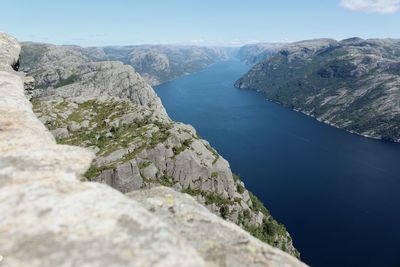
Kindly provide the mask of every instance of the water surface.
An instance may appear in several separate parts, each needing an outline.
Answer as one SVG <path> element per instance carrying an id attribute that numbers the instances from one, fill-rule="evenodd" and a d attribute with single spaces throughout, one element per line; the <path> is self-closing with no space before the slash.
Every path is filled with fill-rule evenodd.
<path id="1" fill-rule="evenodd" d="M 360 137 L 324 124 L 302 114 L 267 101 L 262 94 L 253 91 L 236 89 L 233 85 L 234 81 L 247 71 L 248 67 L 237 60 L 229 60 L 214 64 L 204 71 L 193 75 L 182 77 L 157 87 L 156 90 L 169 114 L 175 120 L 192 124 L 203 138 L 208 140 L 230 163 L 233 171 L 240 174 L 247 187 L 260 198 L 278 221 L 285 224 L 301 254 L 302 260 L 313 266 L 400 266 L 400 145 Z"/>

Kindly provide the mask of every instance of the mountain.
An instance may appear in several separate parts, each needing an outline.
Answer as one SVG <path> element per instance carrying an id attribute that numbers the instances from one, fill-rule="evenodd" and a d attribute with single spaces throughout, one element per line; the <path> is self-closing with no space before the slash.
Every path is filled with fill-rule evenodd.
<path id="1" fill-rule="evenodd" d="M 368 39 L 352 38 L 340 41 L 328 39 L 322 39 L 305 41 L 289 44 L 271 56 L 255 65 L 252 69 L 234 84 L 239 88 L 250 88 L 264 92 L 268 99 L 279 103 L 314 117 L 318 120 L 360 135 L 375 138 L 400 142 L 400 40 L 386 39 Z"/>
<path id="2" fill-rule="evenodd" d="M 231 57 L 237 51 L 232 48 L 209 47 L 189 46 L 158 45 L 119 46 L 99 47 L 89 47 L 85 48 L 70 45 L 59 47 L 70 52 L 69 58 L 73 61 L 83 59 L 93 61 L 119 61 L 132 66 L 150 85 L 154 86 L 176 78 L 180 76 L 186 75 L 201 71 L 214 62 Z M 54 46 L 47 44 L 42 44 L 26 42 L 23 44 L 25 56 L 25 66 L 35 65 L 35 56 L 43 55 L 48 49 L 55 50 Z M 79 54 L 80 58 L 71 58 Z"/>
<path id="3" fill-rule="evenodd" d="M 150 85 L 154 86 L 176 78 L 180 76 L 191 74 L 198 72 L 204 69 L 214 62 L 228 58 L 235 51 L 231 48 L 208 47 L 190 46 L 156 45 L 144 45 L 142 46 L 112 47 L 107 47 L 101 48 L 104 53 L 102 57 L 96 57 L 96 59 L 118 60 L 130 65 L 135 68 Z M 92 55 L 90 48 L 86 49 Z"/>
<path id="4" fill-rule="evenodd" d="M 192 195 L 210 210 L 223 218 L 239 225 L 261 239 L 298 257 L 298 252 L 294 247 L 290 236 L 284 227 L 275 221 L 260 201 L 246 189 L 240 178 L 232 173 L 228 162 L 217 153 L 208 142 L 200 138 L 193 127 L 172 121 L 167 114 L 155 92 L 133 68 L 120 62 L 108 61 L 94 61 L 92 56 L 82 52 L 83 48 L 76 47 L 23 43 L 20 61 L 20 68 L 34 77 L 37 88 L 26 91 L 32 101 L 34 112 L 52 133 L 60 144 L 76 145 L 91 149 L 97 156 L 85 176 L 87 180 L 105 183 L 124 193 L 160 185 L 167 186 Z"/>
<path id="5" fill-rule="evenodd" d="M 82 181 L 85 171 L 89 179 L 97 167 L 99 156 L 88 175 L 87 171 L 94 157 L 94 151 L 105 153 L 121 146 L 140 146 L 137 141 L 151 142 L 156 150 L 165 147 L 160 138 L 170 130 L 162 131 L 162 125 L 169 125 L 178 132 L 186 130 L 192 134 L 190 127 L 178 125 L 168 119 L 154 92 L 131 67 L 111 62 L 90 62 L 69 66 L 63 63 L 61 50 L 54 51 L 45 58 L 55 57 L 61 60 L 37 62 L 47 74 L 40 76 L 40 71 L 34 73 L 40 77 L 65 77 L 71 70 L 77 76 L 62 84 L 52 79 L 57 88 L 35 92 L 34 106 L 42 112 L 41 120 L 46 122 L 48 129 L 56 128 L 58 143 L 42 122 L 35 115 L 29 102 L 24 93 L 24 85 L 34 91 L 31 85 L 32 79 L 17 71 L 23 58 L 19 58 L 21 47 L 13 37 L 0 32 L 0 208 L 2 215 L 0 222 L 0 237 L 1 265 L 10 267 L 27 266 L 164 266 L 168 267 L 179 266 L 305 266 L 297 259 L 256 239 L 239 227 L 213 214 L 192 197 L 169 188 L 155 185 L 167 180 L 157 176 L 154 182 L 149 182 L 156 163 L 139 162 L 144 157 L 130 153 L 124 164 L 115 163 L 113 170 L 117 176 L 111 178 L 116 184 L 110 183 L 112 187 L 129 189 L 141 182 L 151 185 L 151 189 L 144 188 L 124 194 L 102 183 Z M 193 142 L 188 149 L 180 149 L 179 155 L 187 154 L 189 160 L 188 150 L 195 151 L 206 142 L 200 139 Z M 231 177 L 221 177 L 218 181 L 211 179 L 221 191 L 228 189 Z M 229 170 L 223 170 L 227 163 L 221 157 L 215 164 L 219 175 L 229 175 Z M 169 133 L 171 149 L 183 134 Z M 211 190 L 205 197 L 213 196 L 217 199 L 228 201 L 226 195 L 219 196 Z M 114 124 L 124 110 L 129 116 L 120 119 L 121 124 Z M 187 163 L 176 155 L 176 161 L 181 167 Z M 70 59 L 75 56 L 66 51 L 65 58 Z M 140 169 L 140 176 L 128 172 Z M 141 150 L 150 153 L 152 149 L 146 146 Z M 81 147 L 59 143 L 77 143 Z M 162 159 L 168 153 L 157 155 Z"/>
<path id="6" fill-rule="evenodd" d="M 253 65 L 267 58 L 273 54 L 281 49 L 285 44 L 286 43 L 255 43 L 257 44 L 252 44 L 241 46 L 237 52 L 236 57 L 238 58 L 245 63 L 249 65 Z"/>

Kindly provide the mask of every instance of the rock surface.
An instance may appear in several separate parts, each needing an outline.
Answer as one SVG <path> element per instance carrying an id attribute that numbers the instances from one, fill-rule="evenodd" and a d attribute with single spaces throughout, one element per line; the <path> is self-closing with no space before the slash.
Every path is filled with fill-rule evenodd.
<path id="1" fill-rule="evenodd" d="M 214 215 L 210 215 L 209 211 L 188 195 L 179 193 L 169 188 L 163 187 L 159 187 L 148 190 L 135 191 L 128 194 L 129 197 L 142 204 L 150 211 L 169 225 L 170 225 L 192 246 L 196 249 L 206 262 L 208 266 L 297 266 L 298 262 L 277 249 L 273 249 L 251 236 L 244 232 L 237 226 L 231 223 L 225 221 Z"/>
<path id="2" fill-rule="evenodd" d="M 138 202 L 103 184 L 78 181 L 89 167 L 94 155 L 88 149 L 65 145 L 56 144 L 54 138 L 32 111 L 30 102 L 24 97 L 24 74 L 13 72 L 12 68 L 18 60 L 19 46 L 15 39 L 5 34 L 0 34 L 0 208 L 2 215 L 0 219 L 0 252 L 4 266 L 193 266 L 226 266 L 225 262 L 232 266 L 259 266 L 260 262 L 265 266 L 305 266 L 300 262 L 291 256 L 253 238 L 243 230 L 211 214 L 188 196 L 161 188 L 140 192 L 147 196 L 148 200 L 135 196 Z M 173 203 L 169 200 L 165 203 L 180 213 L 176 220 L 184 219 L 190 223 L 189 210 L 184 208 L 196 207 L 197 213 L 192 215 L 196 225 L 201 228 L 198 219 L 201 215 L 202 224 L 208 221 L 225 232 L 238 237 L 238 243 L 225 244 L 223 249 L 218 250 L 218 257 L 204 252 L 195 243 L 202 243 L 202 238 L 195 242 L 196 235 L 191 236 L 187 234 L 188 227 L 173 223 L 174 218 L 165 216 L 162 212 L 146 208 L 152 199 L 169 198 L 169 194 L 174 197 Z M 234 250 L 247 257 L 240 260 L 240 264 L 235 262 Z M 58 131 L 65 137 L 66 128 Z M 123 174 L 129 166 L 121 166 Z M 249 246 L 239 242 L 239 238 L 244 240 Z"/>
<path id="3" fill-rule="evenodd" d="M 363 136 L 400 142 L 400 41 L 391 39 L 369 39 L 351 38 L 339 42 L 331 39 L 320 39 L 289 44 L 265 60 L 257 64 L 234 85 L 240 88 L 251 88 L 265 92 L 267 98 L 316 118 L 321 121 Z"/>

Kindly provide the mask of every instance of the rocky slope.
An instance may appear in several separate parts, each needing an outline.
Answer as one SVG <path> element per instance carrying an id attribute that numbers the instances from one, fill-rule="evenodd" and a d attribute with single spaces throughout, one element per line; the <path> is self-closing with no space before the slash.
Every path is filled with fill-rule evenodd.
<path id="1" fill-rule="evenodd" d="M 253 65 L 263 60 L 264 60 L 278 51 L 283 47 L 285 46 L 285 43 L 255 43 L 257 44 L 252 44 L 241 46 L 236 55 L 236 57 L 245 63 L 249 65 Z"/>
<path id="2" fill-rule="evenodd" d="M 95 62 L 89 57 L 70 47 L 47 45 L 44 52 L 41 45 L 35 46 L 31 44 L 26 51 L 24 46 L 21 56 L 21 68 L 34 77 L 39 88 L 29 91 L 35 113 L 57 139 L 58 143 L 87 147 L 96 153 L 96 158 L 85 176 L 88 180 L 106 183 L 124 193 L 157 185 L 165 185 L 190 194 L 216 214 L 241 226 L 259 238 L 294 255 L 298 254 L 286 229 L 274 220 L 264 206 L 248 191 L 238 177 L 233 175 L 228 162 L 219 155 L 206 141 L 199 138 L 192 127 L 171 121 L 153 90 L 132 67 L 118 62 Z"/>
<path id="3" fill-rule="evenodd" d="M 278 102 L 314 117 L 324 122 L 364 136 L 395 141 L 400 141 L 400 41 L 389 39 L 373 39 L 365 40 L 356 38 L 339 41 L 325 39 L 305 41 L 291 44 L 255 66 L 234 85 L 240 88 L 250 88 L 263 91 L 270 100 Z"/>
<path id="4" fill-rule="evenodd" d="M 72 62 L 83 59 L 94 61 L 104 61 L 108 60 L 115 61 L 119 61 L 132 66 L 144 78 L 146 82 L 153 86 L 163 83 L 183 75 L 191 74 L 202 70 L 214 62 L 228 58 L 234 53 L 234 49 L 230 48 L 187 46 L 159 45 L 140 45 L 136 46 L 93 47 L 84 48 L 77 46 L 60 46 L 59 48 L 70 53 L 67 58 Z M 56 50 L 57 48 L 51 45 L 26 42 L 23 45 L 23 52 L 25 56 L 25 66 L 36 65 L 36 57 L 50 54 L 48 50 Z"/>
<path id="5" fill-rule="evenodd" d="M 29 80 L 20 72 L 16 72 L 20 47 L 15 39 L 0 32 L 0 209 L 2 213 L 0 220 L 0 264 L 8 267 L 29 266 L 192 266 L 305 266 L 297 259 L 254 238 L 237 226 L 214 215 L 188 196 L 163 187 L 138 191 L 127 196 L 103 184 L 79 181 L 90 165 L 94 155 L 90 150 L 74 146 L 56 144 L 55 139 L 33 113 L 30 102 L 24 96 L 24 86 Z"/>

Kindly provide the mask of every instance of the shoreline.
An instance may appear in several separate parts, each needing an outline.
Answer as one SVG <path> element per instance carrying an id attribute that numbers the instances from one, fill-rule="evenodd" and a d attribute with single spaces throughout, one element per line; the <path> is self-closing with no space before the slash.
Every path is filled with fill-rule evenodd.
<path id="1" fill-rule="evenodd" d="M 392 140 L 385 139 L 380 136 L 374 136 L 360 133 L 352 130 L 348 130 L 345 128 L 339 126 L 334 123 L 327 120 L 323 120 L 319 118 L 308 112 L 303 111 L 299 109 L 293 108 L 290 107 L 278 101 L 275 101 L 268 98 L 264 98 L 268 101 L 279 105 L 283 107 L 302 114 L 315 120 L 321 123 L 334 127 L 334 128 L 346 131 L 348 133 L 358 136 L 374 140 L 393 143 L 398 144 L 400 144 L 400 139 L 398 140 L 390 139 Z M 256 92 L 263 93 L 265 97 L 265 94 L 260 90 L 255 90 Z M 247 88 L 237 88 L 240 89 L 249 89 Z"/>

